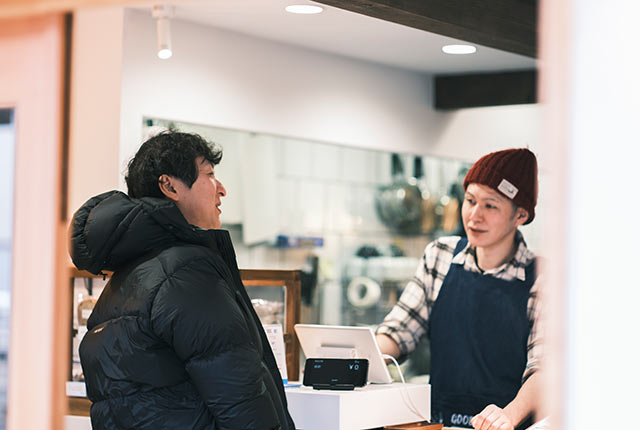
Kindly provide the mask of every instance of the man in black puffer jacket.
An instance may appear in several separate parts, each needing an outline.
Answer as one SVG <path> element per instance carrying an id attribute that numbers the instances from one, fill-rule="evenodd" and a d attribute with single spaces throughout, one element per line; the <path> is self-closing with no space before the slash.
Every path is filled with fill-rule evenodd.
<path id="1" fill-rule="evenodd" d="M 71 236 L 71 253 L 74 264 L 95 274 L 106 270 L 114 273 L 99 299 L 88 321 L 88 331 L 79 347 L 89 400 L 93 401 L 91 417 L 93 429 L 176 429 L 272 429 L 295 430 L 288 411 L 282 381 L 269 343 L 242 283 L 228 232 L 220 229 L 220 204 L 227 191 L 214 175 L 214 167 L 221 160 L 221 152 L 212 149 L 199 135 L 166 131 L 146 141 L 130 163 L 127 178 L 129 196 L 115 190 L 91 198 L 74 215 Z"/>

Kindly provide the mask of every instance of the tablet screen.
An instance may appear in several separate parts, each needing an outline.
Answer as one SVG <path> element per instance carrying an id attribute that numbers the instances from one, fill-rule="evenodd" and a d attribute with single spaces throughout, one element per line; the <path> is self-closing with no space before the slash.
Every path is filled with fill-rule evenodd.
<path id="1" fill-rule="evenodd" d="M 369 360 L 369 383 L 389 383 L 393 382 L 379 348 L 373 331 L 370 327 L 338 326 L 303 324 L 295 324 L 295 330 L 303 351 L 306 357 L 331 358 L 363 358 Z"/>

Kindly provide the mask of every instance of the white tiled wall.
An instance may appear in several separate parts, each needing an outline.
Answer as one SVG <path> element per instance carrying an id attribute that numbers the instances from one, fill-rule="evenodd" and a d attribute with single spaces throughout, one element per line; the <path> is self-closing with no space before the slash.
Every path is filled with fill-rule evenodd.
<path id="1" fill-rule="evenodd" d="M 331 181 L 341 177 L 342 170 L 344 165 L 343 148 L 336 145 L 312 144 L 310 152 L 311 162 L 311 168 L 310 177 L 321 180 Z M 290 166 L 286 166 L 288 170 Z"/>
<path id="2" fill-rule="evenodd" d="M 223 223 L 236 237 L 235 242 L 240 266 L 248 268 L 300 268 L 306 255 L 312 252 L 337 261 L 343 258 L 343 254 L 350 256 L 362 245 L 402 244 L 410 255 L 422 250 L 430 237 L 406 237 L 395 235 L 379 219 L 376 208 L 376 193 L 379 187 L 392 182 L 391 165 L 391 153 L 284 137 L 185 123 L 174 123 L 180 130 L 198 133 L 222 146 L 224 150 L 223 162 L 217 168 L 217 174 L 227 188 L 228 194 L 223 203 Z M 276 154 L 258 162 L 275 164 L 276 177 L 263 182 L 275 184 L 274 204 L 277 215 L 277 233 L 292 236 L 312 236 L 325 238 L 325 245 L 322 249 L 306 250 L 276 249 L 266 242 L 246 246 L 243 242 L 252 243 L 242 236 L 242 181 L 246 179 L 237 172 L 256 172 L 239 167 L 244 161 L 242 142 L 255 140 L 257 138 L 268 139 Z M 461 163 L 456 161 L 422 157 L 425 175 L 422 181 L 433 191 L 446 191 L 451 181 L 455 180 Z M 414 174 L 414 155 L 401 154 L 405 178 Z M 329 251 L 328 239 L 331 235 L 332 249 L 340 249 L 340 254 Z M 167 125 L 168 121 L 154 119 L 154 124 Z"/>
<path id="3" fill-rule="evenodd" d="M 322 237 L 324 241 L 323 247 L 311 249 L 277 249 L 266 243 L 246 247 L 242 241 L 242 226 L 224 226 L 231 230 L 238 255 L 239 266 L 243 268 L 261 268 L 300 269 L 309 255 L 313 254 L 330 261 L 336 276 L 340 277 L 344 265 L 362 245 L 384 246 L 393 244 L 401 247 L 408 256 L 419 257 L 430 238 L 426 236 L 407 237 L 394 234 L 379 219 L 376 209 L 376 193 L 379 186 L 391 183 L 391 153 L 359 149 L 335 145 L 298 140 L 291 138 L 281 138 L 276 146 L 278 165 L 277 173 L 279 226 L 279 234 L 294 236 L 311 236 Z M 460 162 L 450 161 L 443 164 L 441 160 L 423 157 L 424 170 L 427 174 L 424 180 L 435 189 L 439 189 L 441 180 L 445 179 L 448 187 L 450 181 L 454 180 L 460 167 Z M 403 155 L 405 178 L 413 175 L 413 156 Z"/>

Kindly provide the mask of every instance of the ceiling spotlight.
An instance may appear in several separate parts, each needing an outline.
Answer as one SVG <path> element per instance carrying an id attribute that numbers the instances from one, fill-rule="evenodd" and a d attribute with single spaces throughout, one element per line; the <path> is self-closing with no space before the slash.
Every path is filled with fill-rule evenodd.
<path id="1" fill-rule="evenodd" d="M 476 47 L 471 45 L 457 44 L 450 45 L 446 45 L 441 48 L 444 53 L 456 55 L 471 54 L 475 53 L 477 51 Z"/>
<path id="2" fill-rule="evenodd" d="M 313 5 L 291 5 L 284 8 L 288 12 L 298 14 L 315 14 L 323 12 L 324 9 L 322 7 Z"/>
<path id="3" fill-rule="evenodd" d="M 152 9 L 152 16 L 156 19 L 157 41 L 157 54 L 160 59 L 169 59 L 172 55 L 170 22 L 170 20 L 174 14 L 174 10 L 173 6 L 163 5 L 154 5 Z"/>

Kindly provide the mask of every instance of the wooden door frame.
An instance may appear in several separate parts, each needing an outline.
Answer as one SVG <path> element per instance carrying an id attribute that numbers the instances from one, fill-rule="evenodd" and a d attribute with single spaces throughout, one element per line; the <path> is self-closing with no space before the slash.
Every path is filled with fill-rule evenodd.
<path id="1" fill-rule="evenodd" d="M 59 392 L 64 386 L 64 375 L 61 371 L 68 353 L 57 340 L 62 321 L 67 321 L 61 313 L 68 313 L 67 302 L 60 300 L 66 243 L 66 220 L 62 203 L 64 194 L 62 176 L 63 142 L 65 138 L 65 116 L 67 54 L 65 17 L 60 13 L 27 18 L 3 19 L 0 25 L 0 80 L 4 83 L 0 89 L 0 103 L 14 108 L 16 142 L 11 287 L 11 337 L 9 351 L 9 384 L 7 394 L 7 428 L 11 430 L 43 428 L 61 429 L 64 404 Z"/>

